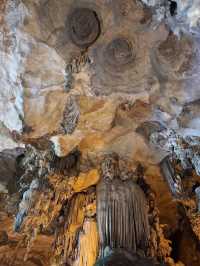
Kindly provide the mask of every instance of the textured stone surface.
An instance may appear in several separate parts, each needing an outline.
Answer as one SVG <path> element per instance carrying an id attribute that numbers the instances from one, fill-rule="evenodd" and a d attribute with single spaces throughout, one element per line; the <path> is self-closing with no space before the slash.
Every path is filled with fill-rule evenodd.
<path id="1" fill-rule="evenodd" d="M 81 131 L 77 130 L 78 131 L 75 131 L 73 135 L 58 135 L 51 138 L 51 142 L 52 142 L 55 148 L 54 148 L 56 155 L 60 157 L 68 155 L 72 150 L 76 148 L 84 137 L 83 133 Z"/>
<path id="2" fill-rule="evenodd" d="M 154 19 L 159 23 L 164 20 L 165 22 L 171 29 L 176 35 L 185 34 L 190 34 L 195 35 L 199 37 L 200 32 L 199 21 L 200 17 L 200 13 L 198 9 L 199 4 L 199 0 L 189 1 L 178 0 L 174 1 L 156 0 L 142 0 L 142 2 L 153 9 L 154 15 Z"/>
<path id="3" fill-rule="evenodd" d="M 49 233 L 56 228 L 58 253 L 62 255 L 62 249 L 76 256 L 75 265 L 89 266 L 94 264 L 97 254 L 96 222 L 94 218 L 96 211 L 93 190 L 100 178 L 97 169 L 100 160 L 106 153 L 115 152 L 124 159 L 129 170 L 135 173 L 139 163 L 143 164 L 145 179 L 155 192 L 162 223 L 167 224 L 167 231 L 178 227 L 178 217 L 177 204 L 173 199 L 169 189 L 160 171 L 159 164 L 162 159 L 173 154 L 182 162 L 176 167 L 180 170 L 184 188 L 195 205 L 193 187 L 197 185 L 200 166 L 199 149 L 200 123 L 199 117 L 200 77 L 199 14 L 198 10 L 199 0 L 189 1 L 177 0 L 176 14 L 170 14 L 170 1 L 147 1 L 117 0 L 113 1 L 91 0 L 86 1 L 62 0 L 45 1 L 41 0 L 0 1 L 0 150 L 3 154 L 0 159 L 0 198 L 13 215 L 16 211 L 16 203 L 22 195 L 9 195 L 10 189 L 14 187 L 16 156 L 14 149 L 30 143 L 48 153 L 52 145 L 57 156 L 64 157 L 57 165 L 71 163 L 70 159 L 65 161 L 65 157 L 77 149 L 81 152 L 80 171 L 76 169 L 72 175 L 66 166 L 67 175 L 57 173 L 48 177 L 51 186 L 40 192 L 35 208 L 31 209 L 23 229 L 30 236 L 27 255 L 24 247 L 17 248 L 18 241 L 23 246 L 23 236 L 12 232 L 13 218 L 0 218 L 0 225 L 5 227 L 9 237 L 15 240 L 10 245 L 16 247 L 12 251 L 13 265 L 49 265 L 48 253 L 54 236 L 44 236 L 43 233 Z M 71 201 L 72 196 L 77 198 L 71 206 L 70 216 L 73 221 L 71 226 L 54 226 L 57 222 L 62 224 L 63 207 L 67 201 Z M 0 260 L 4 254 L 3 266 L 7 265 L 11 250 L 8 244 L 0 248 Z M 79 235 L 80 245 L 77 251 L 71 247 L 78 236 L 73 235 L 77 229 L 84 228 Z M 188 214 L 194 232 L 198 232 L 198 223 L 192 212 Z M 46 161 L 39 157 L 35 161 L 42 174 L 46 167 Z M 64 249 L 60 241 L 65 241 L 70 230 L 74 233 L 69 236 L 69 247 Z M 72 208 L 80 204 L 78 218 Z M 74 10 L 78 10 L 79 20 L 72 18 Z M 41 235 L 32 231 L 33 227 L 43 231 Z M 84 256 L 86 245 L 92 255 Z M 184 172 L 189 170 L 194 172 L 191 178 Z M 35 176 L 37 171 L 30 167 L 31 175 Z M 164 242 L 162 251 L 169 245 Z M 20 258 L 30 258 L 24 263 Z M 182 255 L 188 265 L 188 258 Z M 184 251 L 184 238 L 181 245 Z M 2 157 L 9 150 L 7 157 Z M 89 245 L 94 240 L 95 246 Z M 45 250 L 43 255 L 39 250 Z M 83 9 L 84 17 L 80 14 Z M 194 244 L 192 237 L 190 241 Z"/>

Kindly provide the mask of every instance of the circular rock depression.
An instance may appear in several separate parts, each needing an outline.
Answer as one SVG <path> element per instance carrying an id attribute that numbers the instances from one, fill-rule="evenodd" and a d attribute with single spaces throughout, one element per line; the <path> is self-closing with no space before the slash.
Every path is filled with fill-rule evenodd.
<path id="1" fill-rule="evenodd" d="M 132 34 L 127 37 L 119 32 L 113 39 L 110 35 L 103 36 L 105 41 L 103 43 L 102 39 L 91 51 L 91 57 L 93 63 L 91 69 L 91 83 L 92 89 L 95 95 L 102 95 L 107 96 L 113 93 L 128 94 L 136 93 L 140 93 L 145 90 L 148 86 L 149 79 L 153 75 L 148 73 L 150 67 L 148 63 L 148 55 L 147 50 L 143 50 L 139 49 L 138 44 L 138 39 Z"/>
<path id="2" fill-rule="evenodd" d="M 107 46 L 105 50 L 105 54 L 104 56 L 106 63 L 116 70 L 123 70 L 120 68 L 127 66 L 129 66 L 133 61 L 135 57 L 133 50 L 132 43 L 126 39 L 124 38 L 120 38 L 120 37 L 111 41 Z"/>
<path id="3" fill-rule="evenodd" d="M 69 33 L 71 40 L 75 45 L 81 48 L 86 48 L 93 44 L 97 39 L 99 36 L 101 31 L 100 22 L 96 12 L 94 10 L 87 8 L 75 8 L 68 17 Z"/>

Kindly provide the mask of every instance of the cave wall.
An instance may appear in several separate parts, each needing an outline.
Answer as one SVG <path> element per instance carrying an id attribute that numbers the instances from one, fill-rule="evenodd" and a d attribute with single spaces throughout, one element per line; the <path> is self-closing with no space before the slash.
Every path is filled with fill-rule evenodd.
<path id="1" fill-rule="evenodd" d="M 199 13 L 197 12 L 198 0 L 188 4 L 178 1 L 175 13 L 170 12 L 170 1 L 97 0 L 93 1 L 51 0 L 47 1 L 21 0 L 14 1 L 2 0 L 0 4 L 0 26 L 1 30 L 0 47 L 0 74 L 1 78 L 0 89 L 0 149 L 1 153 L 0 170 L 0 190 L 2 201 L 0 223 L 8 234 L 10 242 L 0 248 L 1 257 L 5 255 L 4 266 L 13 246 L 12 265 L 21 265 L 26 250 L 22 233 L 13 233 L 13 225 L 23 193 L 19 195 L 17 181 L 20 176 L 15 168 L 16 159 L 19 155 L 16 151 L 21 152 L 29 143 L 41 152 L 48 151 L 51 146 L 57 157 L 64 157 L 77 149 L 81 154 L 79 174 L 81 178 L 75 181 L 72 177 L 72 186 L 76 194 L 96 185 L 99 179 L 96 170 L 102 157 L 109 152 L 116 152 L 129 170 L 135 174 L 139 163 L 143 165 L 145 180 L 155 193 L 160 222 L 167 225 L 163 230 L 169 239 L 176 230 L 183 216 L 179 211 L 178 204 L 170 190 L 169 183 L 160 168 L 160 163 L 168 156 L 175 156 L 180 161 L 176 170 L 182 173 L 190 168 L 192 175 L 182 174 L 183 186 L 191 203 L 183 202 L 186 217 L 194 232 L 190 240 L 197 258 L 194 266 L 198 265 L 198 246 L 196 242 L 199 236 L 195 194 L 192 187 L 199 182 L 199 139 L 200 135 L 199 110 L 200 91 L 199 86 Z M 35 239 L 31 242 L 25 265 L 48 265 L 53 239 L 52 235 L 36 235 Z M 92 265 L 97 252 L 95 247 L 90 247 L 90 232 L 96 233 L 96 224 L 91 216 L 84 214 L 89 217 L 83 226 L 88 234 L 80 236 L 80 257 L 76 260 L 77 265 Z M 190 266 L 190 256 L 184 253 L 187 232 L 179 244 L 181 251 L 177 259 Z M 49 178 L 60 196 L 62 183 L 60 172 L 56 177 Z M 93 255 L 80 263 L 86 244 Z M 38 221 L 32 221 L 34 214 L 29 210 L 30 227 L 34 228 Z M 45 196 L 41 191 L 38 207 L 40 211 L 48 207 L 39 205 Z M 55 203 L 55 212 L 53 217 L 57 215 L 62 205 L 59 201 Z M 44 224 L 50 220 L 43 214 Z M 172 181 L 172 186 L 177 185 L 177 180 Z M 67 192 L 69 185 L 64 183 Z M 77 172 L 70 174 L 77 177 Z M 64 193 L 63 198 L 70 196 Z M 96 171 L 89 174 L 88 171 Z"/>

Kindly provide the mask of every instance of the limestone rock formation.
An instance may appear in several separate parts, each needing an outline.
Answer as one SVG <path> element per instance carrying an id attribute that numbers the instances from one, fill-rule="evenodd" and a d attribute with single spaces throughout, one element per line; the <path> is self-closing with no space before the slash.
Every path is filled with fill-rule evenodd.
<path id="1" fill-rule="evenodd" d="M 161 0 L 143 0 L 141 1 L 152 8 L 153 8 L 155 20 L 156 19 L 158 23 L 164 20 L 173 32 L 178 35 L 183 33 L 196 35 L 199 36 L 200 32 L 199 24 L 200 14 L 200 13 L 198 9 L 199 4 L 199 0 L 191 1 L 187 1 L 179 0 L 175 1 Z"/>
<path id="2" fill-rule="evenodd" d="M 141 188 L 131 180 L 131 174 L 128 178 L 124 176 L 124 172 L 119 170 L 119 160 L 117 155 L 111 154 L 103 159 L 101 170 L 102 173 L 101 180 L 97 186 L 97 220 L 99 232 L 100 244 L 100 256 L 104 257 L 105 248 L 108 247 L 111 249 L 124 248 L 136 252 L 139 248 L 146 252 L 149 240 L 149 227 L 147 215 L 147 206 L 145 196 Z"/>
<path id="3" fill-rule="evenodd" d="M 36 0 L 1 0 L 0 5 L 0 226 L 0 266 L 25 266 L 48 265 L 57 266 L 72 265 L 76 266 L 111 265 L 119 263 L 126 265 L 142 265 L 199 266 L 200 256 L 199 248 L 200 234 L 199 195 L 200 179 L 200 131 L 199 108 L 200 91 L 199 0 L 94 0 Z M 109 168 L 110 164 L 105 159 L 108 154 L 117 154 L 119 161 L 116 176 L 121 178 L 116 187 L 104 183 L 104 193 L 108 200 L 98 198 L 100 188 L 102 184 L 102 164 Z M 132 240 L 135 231 L 136 244 L 140 242 L 142 232 L 145 232 L 146 244 L 127 251 L 127 234 Z M 103 258 L 101 250 L 102 238 L 106 244 Z M 119 234 L 112 233 L 110 239 L 106 239 L 112 230 L 118 230 Z M 111 165 L 111 171 L 105 173 L 106 178 L 114 173 Z M 99 217 L 99 209 L 103 214 L 103 223 Z M 116 194 L 118 207 L 113 202 Z M 126 238 L 121 240 L 119 248 L 118 241 L 121 236 Z"/>

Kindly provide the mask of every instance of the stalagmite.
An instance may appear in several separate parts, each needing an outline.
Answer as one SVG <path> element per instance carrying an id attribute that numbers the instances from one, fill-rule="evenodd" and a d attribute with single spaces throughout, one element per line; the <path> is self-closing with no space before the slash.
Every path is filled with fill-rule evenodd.
<path id="1" fill-rule="evenodd" d="M 96 222 L 94 218 L 86 218 L 86 219 L 83 225 L 82 231 L 79 235 L 78 255 L 78 257 L 73 266 L 92 266 L 95 264 L 98 254 L 98 241 L 99 243 L 98 235 L 97 226 Z"/>

